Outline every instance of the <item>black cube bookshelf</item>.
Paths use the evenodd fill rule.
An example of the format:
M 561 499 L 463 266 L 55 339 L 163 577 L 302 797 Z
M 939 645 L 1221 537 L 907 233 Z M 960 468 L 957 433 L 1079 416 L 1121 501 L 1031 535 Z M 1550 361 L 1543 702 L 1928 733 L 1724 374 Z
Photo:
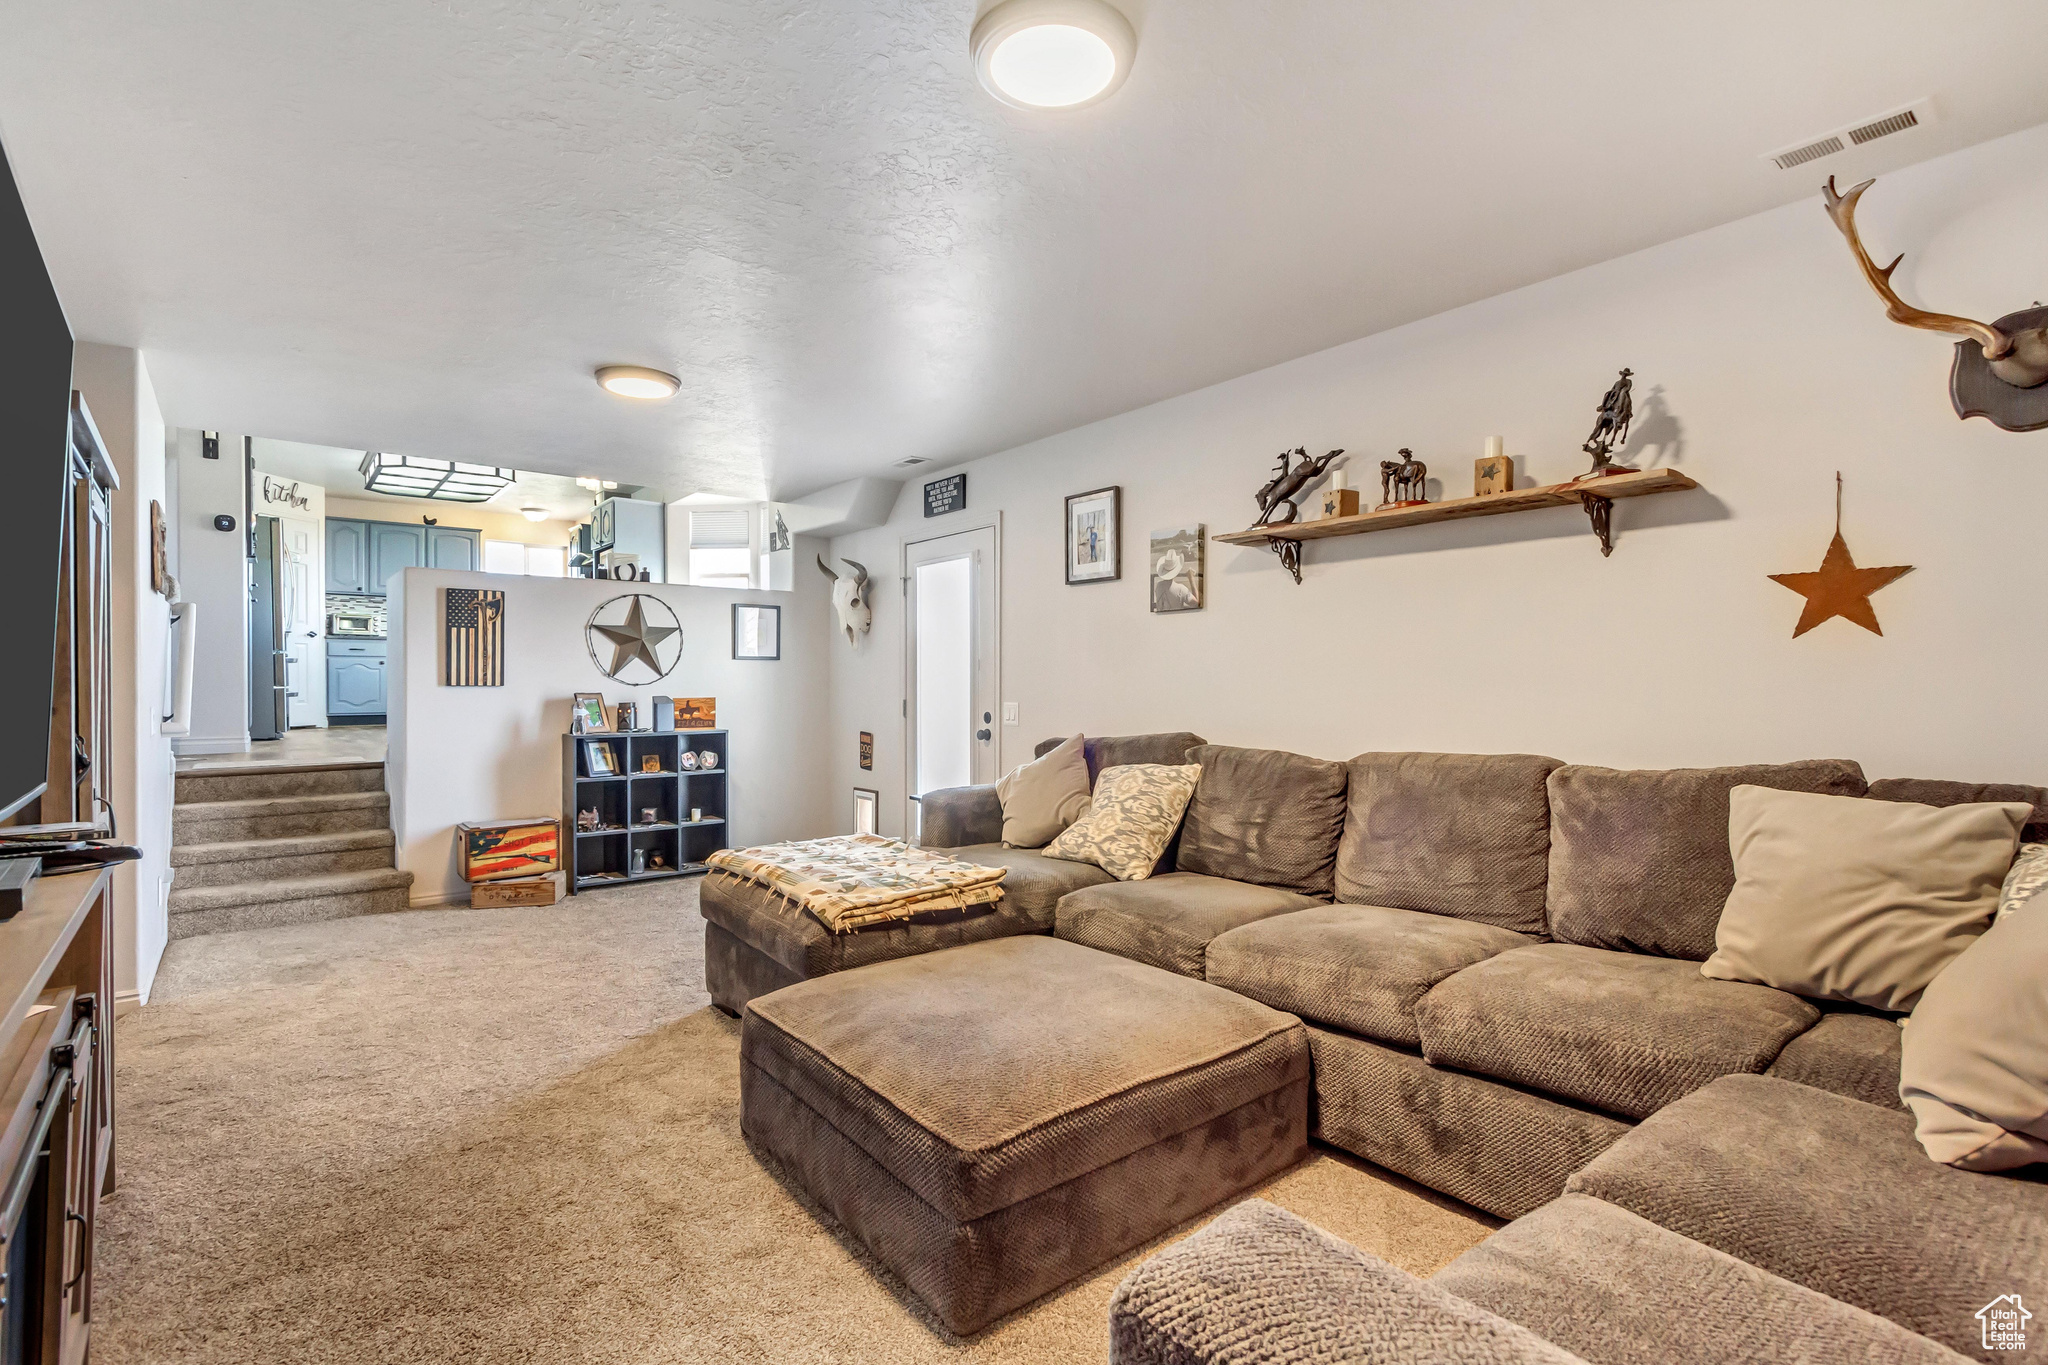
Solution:
M 563 736 L 563 800 L 568 893 L 704 873 L 710 853 L 728 846 L 727 732 L 719 729 L 663 732 L 590 732 Z M 683 767 L 683 755 L 715 755 L 712 766 Z M 579 815 L 596 810 L 601 827 L 582 830 Z M 608 766 L 592 753 L 591 745 L 603 745 L 612 757 Z M 651 808 L 656 818 L 650 822 L 642 817 Z

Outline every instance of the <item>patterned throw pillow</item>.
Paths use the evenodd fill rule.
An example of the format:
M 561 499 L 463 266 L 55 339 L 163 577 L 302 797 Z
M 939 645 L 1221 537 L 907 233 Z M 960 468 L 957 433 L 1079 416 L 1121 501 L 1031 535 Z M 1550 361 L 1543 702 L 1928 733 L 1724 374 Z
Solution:
M 2002 920 L 2030 900 L 2048 884 L 2048 843 L 2022 843 L 2003 884 L 1996 919 Z
M 1090 809 L 1045 847 L 1044 856 L 1095 864 L 1122 881 L 1147 879 L 1178 827 L 1202 771 L 1200 765 L 1133 764 L 1104 769 L 1099 773 Z

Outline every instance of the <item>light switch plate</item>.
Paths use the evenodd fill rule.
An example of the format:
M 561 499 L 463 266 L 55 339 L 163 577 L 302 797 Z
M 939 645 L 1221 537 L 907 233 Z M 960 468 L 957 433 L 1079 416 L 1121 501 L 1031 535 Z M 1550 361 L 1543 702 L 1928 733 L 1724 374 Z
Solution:
M 1002 707 L 1003 725 L 1015 725 L 1019 724 L 1018 703 L 1012 702 L 1005 702 Z

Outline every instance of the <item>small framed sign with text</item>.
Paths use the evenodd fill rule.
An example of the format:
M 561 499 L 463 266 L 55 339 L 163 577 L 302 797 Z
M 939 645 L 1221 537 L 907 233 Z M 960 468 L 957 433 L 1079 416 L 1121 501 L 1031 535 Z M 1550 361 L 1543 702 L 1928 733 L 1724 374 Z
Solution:
M 925 517 L 929 518 L 963 510 L 967 507 L 966 486 L 966 473 L 962 472 L 924 484 Z
M 872 732 L 859 732 L 859 767 L 864 770 L 873 770 L 873 762 L 874 742 Z

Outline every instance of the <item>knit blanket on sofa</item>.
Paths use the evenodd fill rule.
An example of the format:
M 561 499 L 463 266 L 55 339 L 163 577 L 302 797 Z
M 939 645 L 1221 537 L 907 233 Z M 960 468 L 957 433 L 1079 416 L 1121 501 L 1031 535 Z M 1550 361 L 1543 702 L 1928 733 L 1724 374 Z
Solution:
M 1006 868 L 974 865 L 878 835 L 850 835 L 715 852 L 705 861 L 710 867 L 762 884 L 790 899 L 834 932 L 847 932 L 932 912 L 991 904 L 1001 899 Z

